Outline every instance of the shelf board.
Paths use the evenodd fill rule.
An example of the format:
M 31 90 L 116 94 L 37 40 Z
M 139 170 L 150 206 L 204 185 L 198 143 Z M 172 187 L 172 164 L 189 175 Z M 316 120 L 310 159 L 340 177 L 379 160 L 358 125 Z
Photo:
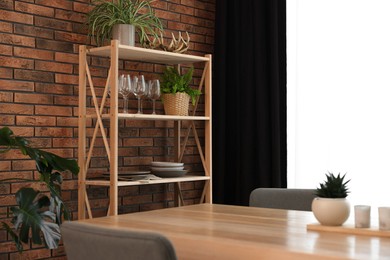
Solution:
M 139 185 L 154 184 L 173 183 L 180 182 L 197 181 L 206 180 L 210 180 L 210 176 L 186 176 L 182 177 L 170 178 L 165 178 L 158 180 L 138 181 L 118 181 L 118 186 L 132 186 Z M 110 186 L 110 181 L 108 180 L 87 180 L 85 181 L 86 185 L 103 186 Z
M 118 50 L 120 59 L 140 61 L 147 62 L 165 64 L 192 64 L 192 63 L 209 61 L 210 60 L 206 57 L 184 54 L 170 52 L 143 48 L 131 46 L 123 45 L 119 45 Z M 102 47 L 92 48 L 87 50 L 88 54 L 97 56 L 106 57 L 110 57 L 111 53 L 111 46 L 104 46 Z
M 186 116 L 166 115 L 162 115 L 142 114 L 130 114 L 118 113 L 118 118 L 121 119 L 142 120 L 160 120 L 164 121 L 175 120 L 180 120 L 184 121 L 193 120 L 202 121 L 202 120 L 206 121 L 210 120 L 210 117 L 200 116 Z M 104 119 L 109 119 L 110 115 L 108 114 L 103 114 L 102 117 Z M 85 117 L 90 118 L 95 118 L 98 116 L 94 115 L 88 115 Z

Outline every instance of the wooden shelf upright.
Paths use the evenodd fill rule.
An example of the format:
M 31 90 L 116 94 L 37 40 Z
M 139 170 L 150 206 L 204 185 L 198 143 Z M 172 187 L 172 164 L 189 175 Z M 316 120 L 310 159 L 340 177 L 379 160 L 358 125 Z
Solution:
M 122 186 L 143 185 L 162 183 L 175 183 L 175 188 L 178 192 L 177 205 L 184 203 L 180 188 L 180 182 L 204 180 L 205 183 L 200 202 L 212 203 L 212 139 L 211 97 L 212 93 L 211 78 L 212 59 L 211 55 L 200 56 L 188 55 L 123 45 L 119 44 L 117 40 L 113 40 L 109 46 L 87 49 L 85 45 L 80 46 L 79 51 L 79 126 L 78 161 L 80 168 L 78 183 L 78 219 L 85 219 L 87 213 L 89 218 L 93 218 L 86 191 L 87 185 L 105 186 L 109 187 L 109 209 L 107 215 L 118 215 L 118 187 Z M 126 60 L 171 65 L 190 64 L 204 62 L 203 74 L 198 87 L 202 92 L 205 98 L 205 111 L 204 116 L 195 116 L 199 98 L 191 115 L 187 116 L 154 115 L 144 114 L 127 114 L 119 113 L 118 106 L 118 60 Z M 187 176 L 172 178 L 164 178 L 160 180 L 151 180 L 146 183 L 141 181 L 118 181 L 118 122 L 123 119 L 138 120 L 165 120 L 174 121 L 175 143 L 175 157 L 177 162 L 181 162 L 188 139 L 192 130 L 201 159 L 205 174 L 204 176 Z M 110 181 L 88 179 L 87 175 L 97 135 L 100 130 L 110 167 Z M 110 58 L 110 66 L 103 95 L 100 104 L 96 95 L 87 59 L 88 55 Z M 205 121 L 205 143 L 203 152 L 194 121 Z M 87 118 L 94 118 L 96 122 L 93 134 L 90 138 L 88 153 L 87 146 L 86 123 Z M 87 114 L 87 87 L 89 87 L 92 98 L 94 114 Z M 180 133 L 182 120 L 190 122 L 183 141 L 181 143 Z M 108 94 L 108 85 L 110 89 L 110 97 L 109 114 L 102 114 Z M 109 120 L 109 140 L 107 136 L 103 124 L 103 120 Z

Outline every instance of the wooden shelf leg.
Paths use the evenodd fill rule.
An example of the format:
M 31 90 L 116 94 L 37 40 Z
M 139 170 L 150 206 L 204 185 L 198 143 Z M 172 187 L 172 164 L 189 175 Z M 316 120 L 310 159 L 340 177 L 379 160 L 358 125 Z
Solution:
M 110 80 L 111 84 L 110 85 L 111 89 L 110 96 L 110 148 L 110 183 L 109 196 L 110 200 L 109 213 L 110 216 L 117 215 L 118 213 L 118 106 L 117 102 L 118 98 L 118 65 L 119 53 L 118 49 L 119 43 L 115 40 L 111 42 L 111 69 L 112 71 L 110 75 L 111 79 Z
M 79 185 L 78 194 L 78 219 L 85 219 L 85 213 L 86 207 L 85 203 L 86 195 L 86 187 L 85 183 L 86 177 L 86 167 L 85 163 L 86 149 L 86 46 L 80 46 L 79 49 L 79 112 L 78 127 L 79 125 L 78 133 L 79 137 L 78 142 L 78 162 L 80 169 L 78 180 L 78 187 Z

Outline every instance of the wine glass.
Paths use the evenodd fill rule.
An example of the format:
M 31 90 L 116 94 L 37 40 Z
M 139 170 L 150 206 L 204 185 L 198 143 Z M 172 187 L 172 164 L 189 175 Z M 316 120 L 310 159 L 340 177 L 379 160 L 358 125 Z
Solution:
M 158 79 L 154 79 L 156 80 L 149 81 L 149 86 L 147 96 L 152 100 L 153 104 L 153 110 L 152 114 L 156 114 L 155 109 L 155 102 L 160 96 L 160 83 Z
M 118 87 L 118 92 L 123 96 L 124 102 L 124 106 L 123 113 L 128 113 L 128 97 L 131 92 L 132 88 L 131 87 L 131 82 L 130 75 L 125 75 L 123 74 L 119 76 Z
M 142 74 L 139 78 L 136 76 L 134 77 L 133 84 L 133 92 L 136 97 L 137 97 L 138 101 L 138 110 L 137 114 L 142 114 L 141 109 L 141 99 L 146 93 L 146 87 L 145 80 L 143 75 Z

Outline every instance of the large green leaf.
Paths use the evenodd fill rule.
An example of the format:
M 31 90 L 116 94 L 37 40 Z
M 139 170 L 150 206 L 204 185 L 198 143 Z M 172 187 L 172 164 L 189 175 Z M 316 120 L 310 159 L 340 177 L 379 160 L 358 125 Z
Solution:
M 66 206 L 63 202 L 61 198 L 61 188 L 60 184 L 61 184 L 63 180 L 61 175 L 59 172 L 55 172 L 51 174 L 50 173 L 50 178 L 48 183 L 46 184 L 49 188 L 51 196 L 50 201 L 50 211 L 56 214 L 56 219 L 57 224 L 61 224 L 62 222 L 62 216 L 64 216 L 65 220 L 70 220 L 70 214 Z
M 46 196 L 42 196 L 38 197 L 39 192 L 31 188 L 21 188 L 16 194 L 16 200 L 19 207 L 11 207 L 11 210 L 14 216 L 12 223 L 13 222 L 15 230 L 19 230 L 19 239 L 24 243 L 28 242 L 30 229 L 31 230 L 32 240 L 34 244 L 42 244 L 41 235 L 43 234 L 45 241 L 47 247 L 51 249 L 57 248 L 61 236 L 58 224 L 54 223 L 55 219 L 55 213 L 48 211 L 44 211 L 44 207 L 50 206 L 50 199 Z
M 8 151 L 12 148 L 16 146 L 20 147 L 23 153 L 25 152 L 25 151 L 24 147 L 28 145 L 28 141 L 24 139 L 19 137 L 13 137 L 13 133 L 8 127 L 4 127 L 0 129 L 0 153 L 4 153 Z
M 38 149 L 30 147 L 28 141 L 23 138 L 14 136 L 12 131 L 8 127 L 4 127 L 0 129 L 0 146 L 2 146 L 0 151 L 5 152 L 13 148 L 17 148 L 21 150 L 23 154 L 28 155 L 32 159 L 36 161 L 37 170 L 41 173 L 46 172 L 50 173 L 55 170 L 62 172 L 68 170 L 73 174 L 77 175 L 79 171 L 79 167 L 76 160 L 63 158 L 52 153 L 48 152 Z
M 52 153 L 43 151 L 40 151 L 41 155 L 48 163 L 50 165 L 53 167 L 53 170 L 64 171 L 68 170 L 74 174 L 75 175 L 77 175 L 79 171 L 79 167 L 76 161 L 75 160 L 63 158 Z

